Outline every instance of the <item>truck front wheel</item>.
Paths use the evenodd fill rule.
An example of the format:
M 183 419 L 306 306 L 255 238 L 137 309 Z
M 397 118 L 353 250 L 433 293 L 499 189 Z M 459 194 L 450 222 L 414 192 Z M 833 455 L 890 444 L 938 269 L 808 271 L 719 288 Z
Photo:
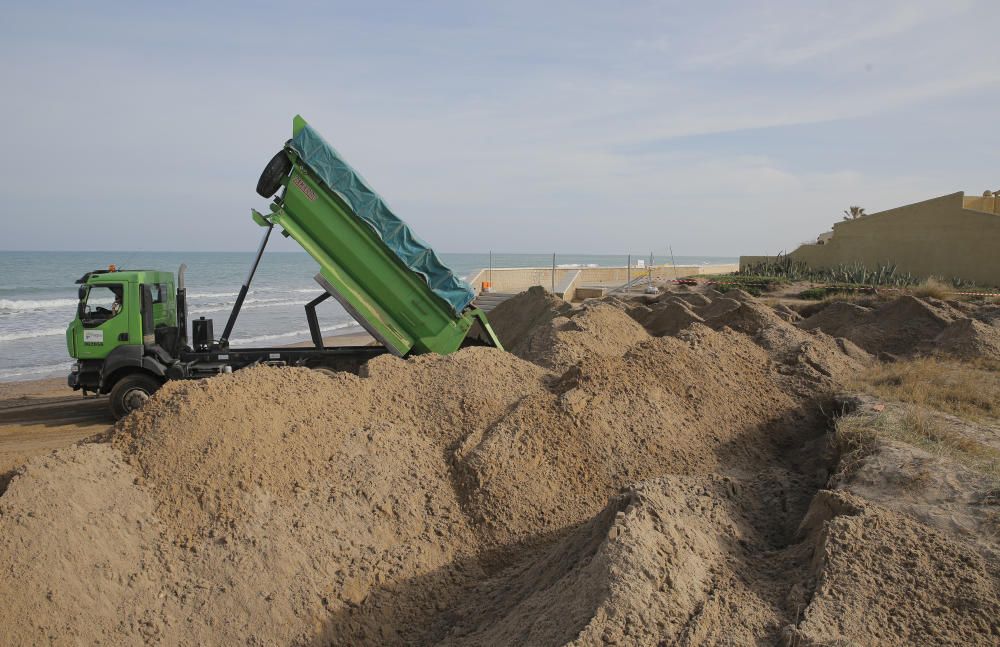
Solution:
M 137 373 L 123 376 L 110 390 L 109 401 L 111 412 L 116 420 L 120 419 L 143 405 L 161 385 L 159 381 L 148 375 Z

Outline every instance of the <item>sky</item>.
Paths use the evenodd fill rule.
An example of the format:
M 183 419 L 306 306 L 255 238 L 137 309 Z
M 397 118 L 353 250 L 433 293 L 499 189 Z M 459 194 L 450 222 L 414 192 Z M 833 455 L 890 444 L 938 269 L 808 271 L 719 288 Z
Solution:
M 851 204 L 872 212 L 948 193 L 1000 188 L 1000 4 L 994 1 L 680 2 L 294 2 L 54 3 L 5 1 L 0 33 L 0 194 L 3 204 L 0 250 L 253 250 L 260 235 L 248 212 L 268 205 L 253 192 L 261 169 L 291 135 L 292 115 L 302 114 L 430 245 L 443 252 L 614 253 L 736 256 L 785 252 L 827 230 Z M 278 241 L 277 249 L 297 249 L 288 241 Z

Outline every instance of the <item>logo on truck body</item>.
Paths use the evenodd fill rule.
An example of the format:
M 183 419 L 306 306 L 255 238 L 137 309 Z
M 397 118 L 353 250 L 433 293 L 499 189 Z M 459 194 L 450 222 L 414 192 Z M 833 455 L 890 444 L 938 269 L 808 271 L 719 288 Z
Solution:
M 295 177 L 293 181 L 294 186 L 300 190 L 305 196 L 309 201 L 315 201 L 317 196 L 315 192 L 299 177 Z

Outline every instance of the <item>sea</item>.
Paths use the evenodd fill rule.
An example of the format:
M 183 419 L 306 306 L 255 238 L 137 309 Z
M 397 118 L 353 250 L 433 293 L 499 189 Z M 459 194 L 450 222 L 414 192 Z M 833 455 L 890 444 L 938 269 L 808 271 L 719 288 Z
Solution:
M 152 269 L 176 272 L 181 263 L 187 264 L 186 281 L 190 319 L 202 316 L 214 319 L 216 334 L 220 334 L 253 258 L 253 252 L 0 252 L 0 381 L 30 380 L 67 374 L 72 363 L 66 348 L 65 330 L 75 315 L 77 300 L 76 280 L 88 271 L 107 268 L 112 262 L 122 269 Z M 303 306 L 323 291 L 312 279 L 319 269 L 313 258 L 302 252 L 267 252 L 262 259 L 230 340 L 233 345 L 284 345 L 309 339 Z M 316 308 L 324 335 L 362 331 L 333 298 Z M 443 253 L 438 255 L 457 275 L 467 278 L 489 265 L 491 257 L 485 253 Z M 558 266 L 624 266 L 628 260 L 626 255 L 557 254 L 555 261 Z M 492 254 L 493 267 L 549 267 L 553 260 L 551 254 Z M 730 257 L 677 255 L 671 260 L 679 265 L 733 263 L 738 260 Z M 653 256 L 654 263 L 672 262 L 669 257 Z

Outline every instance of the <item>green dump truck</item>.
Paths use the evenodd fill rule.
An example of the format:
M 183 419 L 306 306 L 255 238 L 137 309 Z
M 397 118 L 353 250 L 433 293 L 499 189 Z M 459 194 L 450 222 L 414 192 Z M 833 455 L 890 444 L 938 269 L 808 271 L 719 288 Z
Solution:
M 117 419 L 142 405 L 166 380 L 201 378 L 260 364 L 309 367 L 324 370 L 356 370 L 366 361 L 385 352 L 402 357 L 424 353 L 447 354 L 469 344 L 501 346 L 484 313 L 472 304 L 476 293 L 440 261 L 436 254 L 399 219 L 351 166 L 298 115 L 293 122 L 293 136 L 267 165 L 256 187 L 260 196 L 273 199 L 267 214 L 252 210 L 252 219 L 264 229 L 263 237 L 220 337 L 215 337 L 212 319 L 191 319 L 190 344 L 183 264 L 175 277 L 171 272 L 114 268 L 88 272 L 80 279 L 77 315 L 67 330 L 68 353 L 77 360 L 68 378 L 69 387 L 86 393 L 109 394 L 111 411 Z M 272 231 L 277 226 L 281 234 L 294 240 L 319 264 L 315 280 L 324 290 L 304 307 L 313 347 L 232 348 L 229 339 Z M 332 296 L 379 342 L 375 346 L 325 347 L 315 307 Z

